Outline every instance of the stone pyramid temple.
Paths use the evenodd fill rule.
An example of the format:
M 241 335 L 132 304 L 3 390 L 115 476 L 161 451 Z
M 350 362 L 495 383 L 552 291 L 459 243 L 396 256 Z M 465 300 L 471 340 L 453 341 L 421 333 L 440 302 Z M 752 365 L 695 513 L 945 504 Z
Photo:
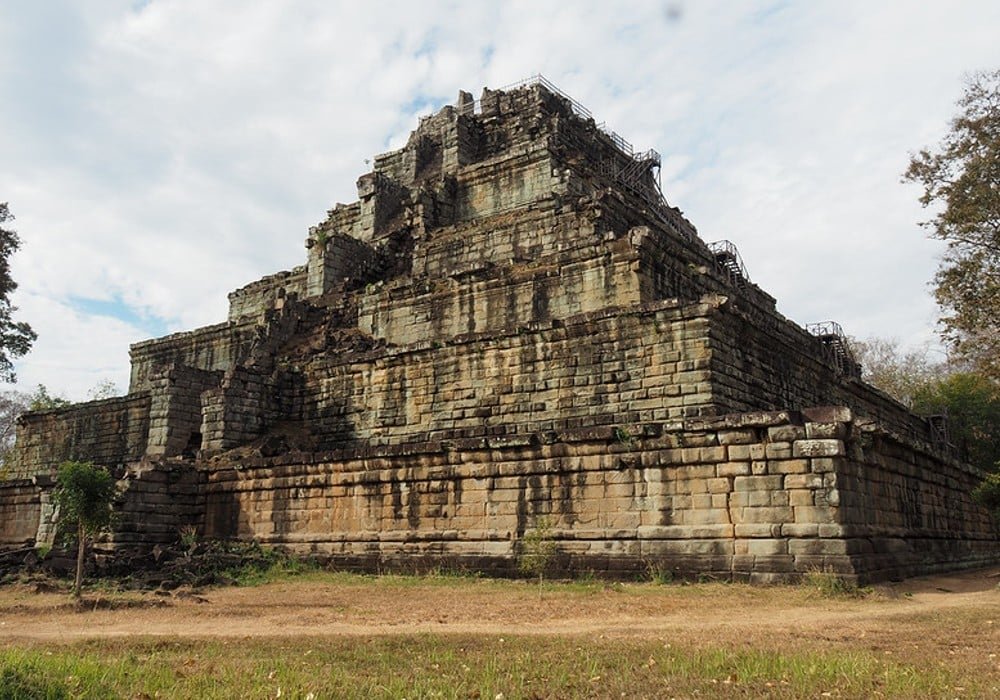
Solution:
M 998 562 L 998 525 L 968 495 L 982 474 L 955 459 L 938 422 L 920 418 L 864 382 L 844 336 L 833 322 L 802 328 L 776 312 L 774 299 L 752 282 L 733 244 L 702 242 L 694 226 L 660 194 L 658 153 L 638 151 L 541 76 L 473 99 L 469 93 L 420 122 L 403 149 L 379 155 L 357 182 L 358 201 L 338 205 L 308 233 L 305 265 L 261 279 L 231 293 L 226 322 L 132 345 L 129 394 L 21 417 L 14 456 L 0 484 L 0 547 L 52 541 L 55 520 L 51 498 L 55 468 L 67 458 L 105 465 L 121 480 L 120 522 L 105 547 L 138 548 L 177 541 L 180 529 L 194 527 L 206 538 L 248 538 L 357 569 L 450 567 L 502 574 L 514 572 L 528 532 L 543 532 L 556 543 L 556 570 L 631 577 L 649 569 L 741 580 L 784 580 L 818 568 L 864 582 Z

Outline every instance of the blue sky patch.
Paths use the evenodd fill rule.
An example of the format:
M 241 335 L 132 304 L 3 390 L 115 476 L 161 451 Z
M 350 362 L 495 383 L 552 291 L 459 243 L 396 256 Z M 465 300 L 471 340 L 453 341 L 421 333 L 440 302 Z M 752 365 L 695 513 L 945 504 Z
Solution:
M 80 297 L 71 297 L 68 304 L 75 310 L 83 314 L 110 317 L 121 321 L 146 332 L 150 338 L 163 336 L 169 333 L 169 329 L 165 319 L 156 316 L 140 314 L 135 309 L 116 297 L 111 300 L 104 300 Z

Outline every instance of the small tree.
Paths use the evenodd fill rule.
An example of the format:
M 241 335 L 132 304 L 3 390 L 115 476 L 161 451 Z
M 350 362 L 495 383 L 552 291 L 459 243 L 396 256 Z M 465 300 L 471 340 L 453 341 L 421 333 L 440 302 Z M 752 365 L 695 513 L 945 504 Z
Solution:
M 523 573 L 530 576 L 538 576 L 539 586 L 542 584 L 544 575 L 549 568 L 557 552 L 557 545 L 553 538 L 552 527 L 549 517 L 536 517 L 535 527 L 524 534 L 518 565 L 519 570 Z
M 116 490 L 115 481 L 108 471 L 89 462 L 67 461 L 60 465 L 57 475 L 57 483 L 54 499 L 59 508 L 59 517 L 62 522 L 75 526 L 77 531 L 78 549 L 76 572 L 73 595 L 78 599 L 81 595 L 84 557 L 87 537 L 96 535 L 111 523 L 113 512 L 112 508 Z

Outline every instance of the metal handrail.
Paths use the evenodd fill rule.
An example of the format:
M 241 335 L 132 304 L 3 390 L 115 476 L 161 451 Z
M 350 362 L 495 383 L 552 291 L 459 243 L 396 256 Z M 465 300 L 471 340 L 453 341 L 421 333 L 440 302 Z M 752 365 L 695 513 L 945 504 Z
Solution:
M 846 336 L 841 325 L 834 321 L 826 321 L 811 324 L 807 324 L 803 327 L 811 334 L 818 337 L 836 336 L 846 341 Z
M 848 339 L 839 323 L 831 320 L 817 323 L 804 325 L 805 330 L 816 337 L 827 349 L 840 373 L 847 374 L 860 378 L 860 366 L 855 358 Z

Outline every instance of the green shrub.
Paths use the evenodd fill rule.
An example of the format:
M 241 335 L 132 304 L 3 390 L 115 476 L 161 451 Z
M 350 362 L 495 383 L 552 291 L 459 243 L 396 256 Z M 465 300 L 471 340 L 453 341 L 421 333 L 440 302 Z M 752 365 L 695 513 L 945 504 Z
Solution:
M 1000 518 L 1000 472 L 995 472 L 990 474 L 973 490 L 972 495 L 974 500 L 990 510 Z
M 815 590 L 820 596 L 828 598 L 861 597 L 865 593 L 855 583 L 836 573 L 829 568 L 820 569 L 814 568 L 806 572 L 802 577 L 802 581 L 806 586 Z
M 613 436 L 616 442 L 622 445 L 632 446 L 634 442 L 634 437 L 628 429 L 623 427 L 614 427 Z
M 660 563 L 654 562 L 647 562 L 646 567 L 646 571 L 649 581 L 659 585 L 665 585 L 673 582 L 674 578 L 673 571 L 668 567 Z

